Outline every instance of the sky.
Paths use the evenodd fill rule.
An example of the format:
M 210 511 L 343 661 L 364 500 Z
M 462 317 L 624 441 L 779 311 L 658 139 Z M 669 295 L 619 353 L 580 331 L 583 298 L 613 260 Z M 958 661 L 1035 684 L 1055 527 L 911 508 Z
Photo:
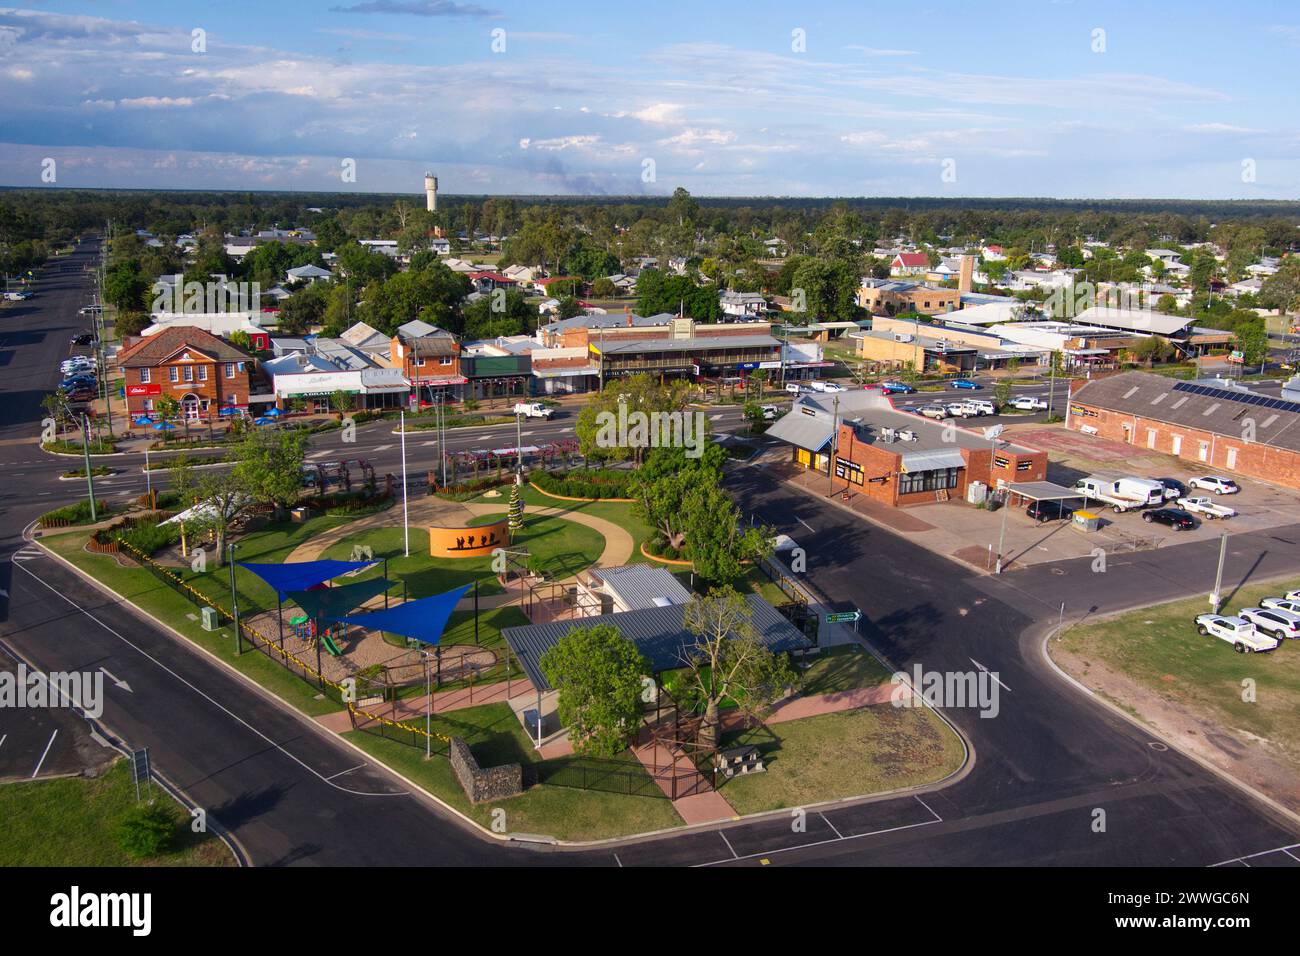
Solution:
M 1296 199 L 1300 194 L 1300 125 L 1293 65 L 1300 57 L 1300 3 L 1239 0 L 1235 3 L 1041 0 L 1034 2 L 720 2 L 541 0 L 231 0 L 220 4 L 182 0 L 55 0 L 0 9 L 0 186 L 421 192 L 423 172 L 434 171 L 443 194 L 666 195 L 679 185 L 700 196 L 929 196 Z

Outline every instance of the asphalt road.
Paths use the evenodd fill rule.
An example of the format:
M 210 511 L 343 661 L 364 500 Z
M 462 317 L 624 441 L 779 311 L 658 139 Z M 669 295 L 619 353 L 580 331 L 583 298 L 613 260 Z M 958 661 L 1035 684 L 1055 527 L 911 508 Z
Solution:
M 40 280 L 37 298 L 1 314 L 0 465 L 12 480 L 0 484 L 0 637 L 45 669 L 105 668 L 132 688 L 108 687 L 103 723 L 133 746 L 149 746 L 156 767 L 237 837 L 257 864 L 499 864 L 684 865 L 784 863 L 891 864 L 1206 865 L 1298 842 L 1294 827 L 1178 753 L 1157 747 L 1139 730 L 1060 682 L 1040 659 L 1038 638 L 1064 599 L 1071 617 L 1187 594 L 1201 581 L 1215 544 L 1190 544 L 1135 558 L 1116 576 L 1090 574 L 1079 561 L 990 580 L 880 529 L 847 518 L 834 506 L 780 486 L 758 467 L 735 467 L 729 480 L 744 507 L 798 540 L 808 549 L 810 582 L 830 598 L 864 609 L 869 637 L 897 666 L 966 671 L 984 665 L 1001 681 L 999 716 L 987 719 L 957 708 L 949 716 L 973 743 L 976 759 L 969 775 L 942 790 L 809 813 L 806 832 L 796 833 L 784 817 L 577 853 L 503 845 L 480 838 L 347 748 L 28 545 L 15 563 L 23 528 L 42 511 L 74 496 L 56 481 L 67 460 L 46 460 L 34 445 L 4 442 L 31 436 L 71 333 L 89 325 L 75 314 L 87 299 L 81 265 L 94 251 L 84 248 Z M 1235 535 L 1229 578 L 1300 569 L 1299 534 L 1286 529 L 1271 535 Z M 357 446 L 384 472 L 400 453 L 389 423 L 359 428 Z M 451 439 L 474 448 L 513 444 L 513 427 L 462 434 Z M 408 469 L 415 475 L 432 464 L 432 447 L 408 441 Z M 563 418 L 528 429 L 536 442 L 572 426 Z M 1106 811 L 1106 831 L 1094 832 L 1097 809 Z M 115 494 L 138 493 L 135 486 L 104 484 Z M 714 423 L 723 432 L 734 410 Z M 335 446 L 312 446 L 334 458 Z

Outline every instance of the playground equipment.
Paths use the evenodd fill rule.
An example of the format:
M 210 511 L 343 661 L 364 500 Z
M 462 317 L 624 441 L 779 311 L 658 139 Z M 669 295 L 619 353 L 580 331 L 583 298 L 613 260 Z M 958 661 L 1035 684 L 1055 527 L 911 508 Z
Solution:
M 326 630 L 318 633 L 317 622 L 304 615 L 298 615 L 290 619 L 293 636 L 308 644 L 310 648 L 315 649 L 318 639 L 322 648 L 332 656 L 339 656 L 341 652 L 338 641 L 344 638 L 346 627 L 340 624 L 331 624 Z

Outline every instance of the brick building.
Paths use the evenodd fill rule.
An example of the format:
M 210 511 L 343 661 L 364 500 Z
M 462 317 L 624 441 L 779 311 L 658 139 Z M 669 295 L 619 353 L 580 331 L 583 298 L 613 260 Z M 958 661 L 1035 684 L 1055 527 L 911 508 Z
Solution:
M 893 507 L 964 498 L 970 482 L 981 482 L 993 489 L 1004 484 L 1045 480 L 1047 453 L 959 427 L 953 421 L 937 422 L 895 410 L 889 398 L 874 390 L 860 390 L 831 395 L 801 396 L 789 413 L 770 428 L 767 434 L 791 445 L 791 461 L 799 467 L 826 473 L 833 456 L 836 488 L 854 491 Z
M 398 328 L 390 341 L 388 363 L 390 367 L 400 369 L 403 377 L 410 382 L 421 404 L 433 401 L 437 392 L 442 392 L 448 399 L 462 398 L 460 387 L 465 385 L 467 380 L 461 370 L 460 361 L 461 346 L 452 333 L 419 320 L 414 320 Z
M 961 292 L 957 289 L 943 288 L 912 280 L 885 280 L 866 278 L 857 292 L 858 305 L 875 315 L 890 315 L 914 312 L 930 315 L 952 312 L 961 308 Z
M 173 396 L 180 405 L 181 415 L 190 421 L 210 420 L 247 409 L 252 391 L 256 362 L 246 352 L 201 329 L 187 326 L 172 326 L 154 334 L 129 343 L 119 351 L 116 362 L 124 371 L 126 403 L 131 416 L 154 415 L 159 398 Z
M 1176 381 L 1148 373 L 1128 372 L 1088 381 L 1073 381 L 1065 426 L 1080 432 L 1130 444 L 1139 448 L 1169 454 L 1205 468 L 1207 472 L 1225 471 L 1300 490 L 1300 403 L 1255 393 L 1228 383 L 1211 384 Z

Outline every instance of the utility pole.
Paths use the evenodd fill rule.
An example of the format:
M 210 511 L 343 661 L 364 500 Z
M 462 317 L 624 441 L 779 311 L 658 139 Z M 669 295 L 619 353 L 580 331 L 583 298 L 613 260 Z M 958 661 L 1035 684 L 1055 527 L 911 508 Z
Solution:
M 97 511 L 89 448 L 90 437 L 87 417 L 83 411 L 82 415 L 83 441 L 83 454 L 87 480 L 92 523 L 97 522 Z
M 406 464 L 406 432 L 404 422 L 404 409 L 399 414 L 399 425 L 401 441 L 402 489 L 403 496 L 404 534 L 404 549 L 406 558 L 410 556 L 409 543 L 409 515 Z
M 242 640 L 240 631 L 239 614 L 235 576 L 235 569 L 234 552 L 237 545 L 230 541 L 227 545 L 227 559 L 229 567 L 233 621 L 233 625 L 236 643 L 236 656 L 240 656 L 242 652 Z
M 833 426 L 831 440 L 831 446 L 828 458 L 828 497 L 834 493 L 834 464 L 837 451 L 838 425 L 838 412 L 839 398 L 837 394 L 834 399 Z
M 1228 536 L 1226 532 L 1221 535 L 1219 558 L 1215 586 L 1209 598 L 1213 613 L 1218 613 L 1221 606 L 1221 592 L 1224 569 L 1226 558 Z
M 523 462 L 522 439 L 521 431 L 522 415 L 516 412 L 517 440 L 516 450 L 517 452 L 517 474 L 522 475 Z

